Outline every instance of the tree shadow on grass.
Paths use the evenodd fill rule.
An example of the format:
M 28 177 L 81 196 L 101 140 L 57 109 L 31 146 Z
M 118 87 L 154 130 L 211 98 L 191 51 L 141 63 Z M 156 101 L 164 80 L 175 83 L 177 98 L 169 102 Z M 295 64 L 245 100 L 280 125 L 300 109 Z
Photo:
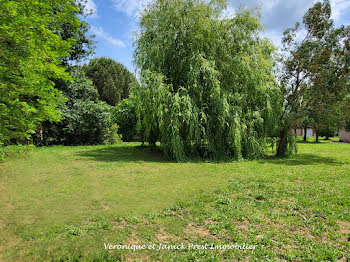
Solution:
M 289 158 L 285 158 L 267 157 L 264 159 L 259 161 L 259 163 L 264 164 L 270 164 L 285 165 L 289 166 L 306 165 L 312 165 L 325 164 L 329 165 L 340 166 L 346 164 L 348 164 L 331 157 L 326 157 L 310 154 L 297 154 L 296 156 Z
M 153 149 L 149 147 L 143 147 L 132 145 L 124 145 L 120 146 L 112 146 L 81 151 L 76 153 L 79 156 L 88 159 L 103 162 L 143 162 L 166 163 L 176 163 L 176 161 L 167 158 L 161 153 L 159 149 Z M 311 165 L 324 164 L 336 166 L 340 166 L 346 164 L 350 164 L 347 160 L 346 162 L 331 157 L 327 157 L 311 154 L 297 154 L 296 156 L 289 158 L 278 158 L 273 156 L 269 156 L 257 161 L 261 164 L 274 164 L 284 166 Z M 188 162 L 195 163 L 217 163 L 236 162 L 232 159 L 217 161 L 205 159 L 194 159 Z
M 92 160 L 104 162 L 159 162 L 163 163 L 168 162 L 170 163 L 169 159 L 166 159 L 163 154 L 156 149 L 152 149 L 148 147 L 144 147 L 132 145 L 124 145 L 122 146 L 113 146 L 94 149 L 77 152 L 77 155 Z
M 326 144 L 320 141 L 319 142 L 313 141 L 297 141 L 298 144 L 308 144 L 317 145 L 321 145 Z

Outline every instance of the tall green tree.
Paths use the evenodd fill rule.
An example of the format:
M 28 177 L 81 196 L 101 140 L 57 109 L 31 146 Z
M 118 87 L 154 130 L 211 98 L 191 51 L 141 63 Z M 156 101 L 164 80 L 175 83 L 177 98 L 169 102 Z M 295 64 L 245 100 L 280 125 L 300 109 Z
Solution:
M 76 39 L 70 51 L 69 52 L 68 56 L 62 57 L 61 59 L 64 65 L 76 64 L 87 58 L 89 55 L 94 54 L 95 42 L 93 39 L 93 36 L 88 34 L 89 29 L 89 25 L 84 21 L 80 19 L 78 26 L 75 23 L 75 21 L 68 20 L 62 21 L 60 26 L 53 29 L 56 34 L 60 36 L 60 38 L 64 40 L 71 39 Z M 87 17 L 92 14 L 90 10 L 87 9 L 87 0 L 76 0 L 75 4 L 77 8 L 72 11 L 74 16 Z
M 331 16 L 331 6 L 329 0 L 316 3 L 313 7 L 308 10 L 304 16 L 302 26 L 298 22 L 294 27 L 285 31 L 283 40 L 284 48 L 284 70 L 282 80 L 282 84 L 285 88 L 286 102 L 284 114 L 281 119 L 280 140 L 277 152 L 277 155 L 282 156 L 286 154 L 288 147 L 287 141 L 291 130 L 303 114 L 307 113 L 309 118 L 312 122 L 317 134 L 325 124 L 336 126 L 340 123 L 340 113 L 345 107 L 345 98 L 349 92 L 348 88 L 350 68 L 350 27 L 341 26 L 335 29 Z M 307 32 L 301 40 L 299 36 L 303 31 Z
M 275 133 L 277 125 L 277 120 L 281 113 L 282 103 L 280 88 L 275 84 L 273 73 L 274 60 L 273 55 L 274 48 L 268 40 L 258 37 L 262 30 L 258 14 L 247 10 L 238 10 L 233 18 L 224 18 L 223 13 L 226 7 L 226 1 L 184 0 L 156 0 L 151 3 L 141 15 L 139 33 L 135 42 L 135 62 L 140 71 L 141 85 L 132 90 L 137 100 L 136 109 L 145 138 L 151 145 L 160 140 L 162 151 L 170 157 L 180 161 L 193 157 L 216 158 L 254 158 L 262 156 L 266 147 L 266 137 Z
M 16 1 L 0 0 L 0 141 L 8 141 L 13 138 L 20 139 L 27 137 L 34 133 L 38 124 L 45 120 L 56 121 L 60 119 L 60 112 L 55 108 L 65 100 L 61 94 L 54 86 L 52 79 L 71 80 L 70 76 L 62 65 L 62 59 L 68 58 L 77 41 L 73 36 L 61 37 L 62 25 L 69 24 L 72 31 L 78 31 L 81 26 L 81 22 L 76 14 L 79 13 L 79 8 L 74 0 L 26 0 Z
M 127 98 L 129 95 L 129 89 L 132 84 L 136 83 L 136 79 L 134 75 L 128 71 L 128 69 L 121 64 L 110 58 L 102 57 L 91 59 L 89 63 L 83 67 L 85 71 L 87 76 L 92 80 L 94 84 L 97 88 L 100 95 L 100 99 L 106 102 L 110 105 L 114 106 L 118 104 L 121 100 Z

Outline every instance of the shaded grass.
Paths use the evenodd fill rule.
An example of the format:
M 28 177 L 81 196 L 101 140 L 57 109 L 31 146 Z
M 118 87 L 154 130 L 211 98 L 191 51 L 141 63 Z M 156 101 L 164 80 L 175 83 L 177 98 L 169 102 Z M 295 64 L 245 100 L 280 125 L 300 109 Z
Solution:
M 124 144 L 120 146 L 71 147 L 38 148 L 29 156 L 9 161 L 1 166 L 0 227 L 0 252 L 4 259 L 22 261 L 45 261 L 49 260 L 76 261 L 160 260 L 165 261 L 228 261 L 237 260 L 276 261 L 280 260 L 299 261 L 317 261 L 334 260 L 349 257 L 350 197 L 348 190 L 350 182 L 350 144 L 318 143 L 301 143 L 299 156 L 287 159 L 266 158 L 262 160 L 218 163 L 174 163 L 166 160 L 158 153 L 139 148 L 137 144 Z M 181 243 L 212 244 L 247 243 L 257 245 L 255 251 L 241 250 L 224 250 L 136 251 L 104 250 L 104 243 L 125 244 Z
M 134 145 L 135 146 L 118 146 L 104 147 L 91 150 L 85 150 L 77 153 L 77 155 L 84 157 L 86 159 L 90 159 L 95 161 L 110 162 L 155 162 L 159 163 L 174 162 L 167 159 L 159 152 L 155 150 L 151 150 L 150 148 L 138 146 Z

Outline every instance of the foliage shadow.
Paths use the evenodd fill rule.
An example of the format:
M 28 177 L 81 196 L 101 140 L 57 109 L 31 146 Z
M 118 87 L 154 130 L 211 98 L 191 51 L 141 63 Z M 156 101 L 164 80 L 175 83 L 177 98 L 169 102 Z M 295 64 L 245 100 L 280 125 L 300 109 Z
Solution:
M 168 159 L 160 152 L 156 149 L 153 149 L 149 147 L 145 147 L 130 145 L 125 146 L 113 146 L 77 152 L 77 155 L 81 157 L 88 158 L 92 160 L 103 162 L 158 162 L 160 163 L 173 162 Z
M 329 157 L 325 157 L 317 155 L 311 154 L 298 154 L 297 156 L 288 158 L 279 158 L 271 156 L 267 157 L 264 159 L 259 161 L 260 164 L 268 164 L 285 165 L 289 166 L 306 165 L 313 165 L 324 164 L 338 166 L 346 164 L 346 163 L 340 161 L 335 158 Z

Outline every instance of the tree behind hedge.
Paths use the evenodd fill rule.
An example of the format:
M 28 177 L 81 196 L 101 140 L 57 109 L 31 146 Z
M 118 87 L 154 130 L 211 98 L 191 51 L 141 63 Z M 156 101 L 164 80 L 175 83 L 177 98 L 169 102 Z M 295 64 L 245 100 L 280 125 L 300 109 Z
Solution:
M 133 74 L 128 71 L 123 65 L 110 58 L 101 57 L 91 59 L 89 63 L 83 67 L 85 71 L 87 76 L 92 80 L 94 84 L 97 88 L 100 95 L 100 99 L 106 102 L 110 105 L 114 106 L 118 104 L 121 100 L 128 97 L 129 93 L 130 85 L 137 81 Z
M 151 145 L 160 140 L 163 152 L 170 157 L 180 160 L 196 157 L 215 158 L 255 158 L 263 156 L 266 146 L 266 138 L 275 134 L 277 127 L 277 119 L 281 116 L 282 102 L 280 89 L 276 86 L 273 75 L 273 47 L 270 42 L 259 37 L 262 29 L 258 14 L 245 10 L 237 10 L 235 17 L 223 18 L 223 12 L 226 6 L 226 1 L 212 1 L 196 0 L 192 1 L 180 0 L 158 0 L 152 2 L 141 15 L 140 24 L 141 29 L 135 43 L 135 62 L 141 74 L 141 85 L 132 89 L 137 100 L 136 107 L 140 126 L 144 131 L 144 136 Z

